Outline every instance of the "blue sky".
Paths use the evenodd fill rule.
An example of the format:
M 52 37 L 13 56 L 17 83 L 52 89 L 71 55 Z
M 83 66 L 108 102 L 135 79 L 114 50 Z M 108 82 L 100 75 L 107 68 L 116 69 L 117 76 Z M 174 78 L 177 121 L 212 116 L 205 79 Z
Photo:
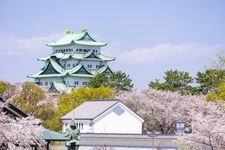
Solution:
M 22 82 L 27 80 L 32 81 L 25 76 L 35 72 L 43 66 L 43 62 L 38 62 L 36 58 L 49 54 L 52 50 L 44 44 L 63 35 L 66 27 L 74 31 L 80 31 L 84 26 L 88 26 L 89 33 L 96 39 L 109 42 L 107 47 L 103 48 L 103 53 L 108 55 L 117 57 L 116 61 L 109 64 L 115 70 L 121 70 L 129 74 L 137 89 L 142 89 L 146 88 L 149 82 L 157 78 L 161 79 L 165 71 L 172 69 L 176 69 L 189 72 L 194 76 L 196 72 L 205 70 L 210 58 L 213 58 L 217 52 L 225 49 L 225 1 L 219 0 L 172 0 L 168 1 L 156 0 L 132 0 L 113 0 L 109 1 L 99 0 L 94 1 L 56 0 L 40 0 L 38 1 L 26 0 L 15 1 L 9 0 L 1 1 L 0 2 L 0 63 L 1 67 L 0 72 L 0 80 L 6 80 L 10 82 Z

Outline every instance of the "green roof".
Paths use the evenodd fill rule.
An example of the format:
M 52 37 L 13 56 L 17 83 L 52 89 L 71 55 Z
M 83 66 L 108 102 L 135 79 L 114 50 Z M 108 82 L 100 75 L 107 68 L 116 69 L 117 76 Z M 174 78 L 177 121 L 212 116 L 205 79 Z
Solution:
M 52 65 L 54 68 L 55 70 L 56 68 L 56 71 L 62 74 L 64 73 L 64 70 L 61 65 L 60 65 L 54 60 L 50 58 L 50 61 L 49 61 Z
M 68 138 L 64 136 L 66 135 L 53 131 L 48 129 L 44 129 L 44 130 L 41 135 L 43 137 L 41 138 L 47 141 L 67 141 L 68 139 Z
M 90 51 L 86 53 L 81 53 L 65 54 L 60 52 L 54 53 L 48 56 L 39 58 L 38 60 L 42 61 L 46 61 L 52 57 L 55 57 L 59 59 L 65 60 L 71 58 L 71 57 L 78 60 L 82 60 L 86 59 L 91 60 L 89 59 L 94 60 L 98 60 L 100 59 L 102 61 L 111 61 L 115 60 L 115 57 L 111 57 L 99 54 L 95 54 L 91 51 Z M 90 56 L 93 55 L 96 57 L 94 58 L 93 56 L 92 58 L 88 56 Z
M 55 81 L 51 84 L 53 85 L 48 89 L 50 89 L 54 87 L 58 92 L 63 93 L 67 93 L 71 91 L 72 89 L 73 88 L 68 86 L 63 82 Z
M 46 67 L 42 70 L 32 75 L 28 76 L 29 77 L 34 78 L 38 78 L 55 77 L 71 76 L 76 77 L 86 77 L 91 78 L 95 76 L 87 69 L 82 65 L 80 64 L 76 66 L 71 69 L 67 70 L 63 69 L 56 61 L 50 58 L 50 62 L 49 60 L 47 67 L 45 66 Z M 47 69 L 49 64 L 51 64 L 54 69 L 58 72 L 61 74 L 55 73 L 49 74 L 45 74 L 46 69 Z
M 110 66 L 104 66 L 100 68 L 97 72 L 98 73 L 104 73 L 108 68 L 111 72 L 112 74 L 112 70 L 108 67 Z
M 78 33 L 72 32 L 68 32 L 61 38 L 53 42 L 48 43 L 45 45 L 49 46 L 53 46 L 52 47 L 56 46 L 60 46 L 76 44 L 81 45 L 98 46 L 105 46 L 108 44 L 106 43 L 96 41 L 92 38 L 91 37 L 88 33 L 89 32 L 83 31 Z

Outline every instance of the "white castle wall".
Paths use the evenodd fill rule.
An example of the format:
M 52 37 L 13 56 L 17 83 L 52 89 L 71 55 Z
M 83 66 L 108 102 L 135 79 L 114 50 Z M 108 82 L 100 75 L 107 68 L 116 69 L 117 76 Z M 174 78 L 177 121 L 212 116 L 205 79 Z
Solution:
M 39 80 L 39 85 L 43 87 L 48 88 L 50 87 L 53 81 L 57 81 L 62 82 L 63 80 L 63 78 L 61 78 L 57 77 L 59 78 L 55 77 L 54 78 L 52 77 L 50 78 L 42 78 Z M 34 82 L 38 82 L 37 80 Z
M 73 52 L 78 53 L 86 53 L 83 51 L 85 48 L 86 52 L 88 50 L 93 50 L 91 51 L 96 50 L 94 51 L 97 55 L 98 54 L 102 53 L 100 51 L 100 47 L 95 46 L 91 46 L 81 45 L 73 44 L 75 45 L 64 46 L 60 46 L 54 47 L 52 48 L 53 52 L 57 52 L 60 51 L 65 53 L 69 53 Z M 82 49 L 82 51 L 78 50 L 81 49 Z M 73 51 L 70 51 L 71 50 Z
M 65 77 L 64 82 L 65 80 L 66 85 L 76 87 L 80 87 L 87 86 L 87 84 L 90 79 L 90 78 L 75 77 Z M 78 83 L 78 85 L 75 84 L 75 81 L 79 82 Z

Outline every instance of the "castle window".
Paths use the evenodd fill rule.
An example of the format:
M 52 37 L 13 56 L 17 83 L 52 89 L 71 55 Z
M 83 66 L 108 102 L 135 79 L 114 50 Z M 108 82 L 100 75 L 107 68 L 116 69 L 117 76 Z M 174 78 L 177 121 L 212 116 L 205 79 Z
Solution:
M 83 81 L 83 85 L 87 85 L 87 81 Z
M 75 65 L 77 64 L 73 64 L 73 67 L 77 66 Z
M 78 51 L 78 49 L 75 50 Z
M 48 86 L 48 82 L 45 82 L 45 86 Z
M 70 67 L 72 65 L 68 64 L 67 63 L 67 67 Z
M 74 81 L 74 85 L 79 85 L 79 82 L 78 81 Z
M 87 65 L 88 68 L 92 68 L 92 65 L 90 64 Z
M 79 52 L 82 52 L 82 49 L 79 49 Z

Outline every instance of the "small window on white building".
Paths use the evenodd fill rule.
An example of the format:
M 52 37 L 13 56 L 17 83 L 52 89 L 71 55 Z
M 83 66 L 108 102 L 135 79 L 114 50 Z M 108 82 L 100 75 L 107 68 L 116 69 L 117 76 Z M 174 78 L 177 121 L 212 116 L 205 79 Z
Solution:
M 42 86 L 43 86 L 43 82 L 40 82 L 39 85 Z
M 77 64 L 73 64 L 73 67 L 77 66 L 75 65 Z
M 68 123 L 65 123 L 65 127 L 69 126 L 68 125 Z
M 45 82 L 45 86 L 48 86 L 48 82 Z

